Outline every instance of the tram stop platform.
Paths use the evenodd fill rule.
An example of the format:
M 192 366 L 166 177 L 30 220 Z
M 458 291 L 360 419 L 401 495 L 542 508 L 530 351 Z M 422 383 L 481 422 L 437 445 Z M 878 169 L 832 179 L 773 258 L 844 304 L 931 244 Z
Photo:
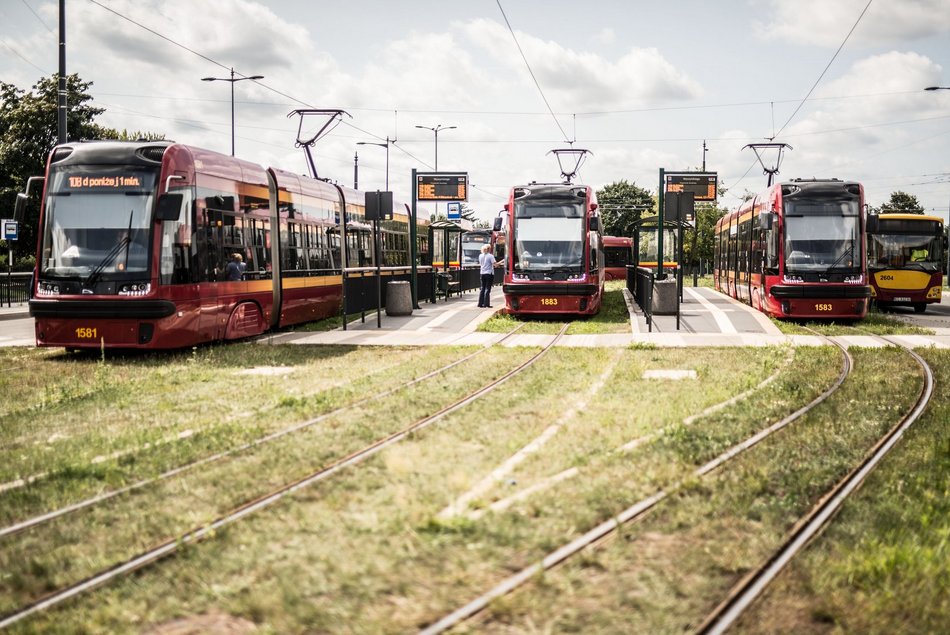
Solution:
M 763 314 L 710 288 L 685 286 L 680 314 L 680 330 L 676 329 L 676 316 L 654 316 L 651 332 L 644 316 L 628 293 L 624 291 L 629 315 L 629 328 L 623 332 L 604 334 L 565 335 L 557 345 L 580 347 L 652 346 L 665 347 L 719 347 L 793 345 L 817 346 L 827 343 L 822 337 L 807 335 L 785 335 Z M 477 308 L 477 293 L 467 293 L 434 303 L 423 302 L 408 316 L 381 316 L 381 328 L 377 328 L 376 313 L 367 313 L 364 321 L 357 320 L 349 322 L 346 330 L 341 328 L 324 332 L 284 332 L 266 336 L 260 341 L 272 343 L 405 346 L 436 345 L 483 346 L 501 342 L 506 346 L 543 346 L 553 339 L 554 335 L 516 334 L 507 338 L 501 333 L 478 332 L 478 327 L 504 306 L 501 287 L 495 287 L 492 296 L 493 308 Z M 950 329 L 935 329 L 935 336 L 893 336 L 893 340 L 905 340 L 908 345 L 950 348 Z M 849 336 L 838 338 L 847 346 L 885 346 L 885 342 L 873 336 Z

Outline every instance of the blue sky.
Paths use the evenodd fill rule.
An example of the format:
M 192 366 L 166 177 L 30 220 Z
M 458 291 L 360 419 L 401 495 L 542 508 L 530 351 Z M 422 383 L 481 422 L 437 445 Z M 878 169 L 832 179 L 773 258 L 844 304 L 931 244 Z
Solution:
M 159 132 L 171 139 L 224 152 L 231 150 L 228 84 L 200 82 L 201 76 L 227 76 L 227 68 L 266 79 L 236 84 L 237 154 L 250 161 L 305 172 L 303 152 L 293 146 L 298 124 L 285 115 L 298 107 L 343 108 L 353 115 L 315 147 L 319 173 L 352 186 L 354 151 L 359 153 L 360 187 L 381 189 L 385 181 L 385 150 L 355 143 L 397 138 L 390 152 L 390 182 L 398 197 L 408 200 L 410 169 L 433 169 L 433 133 L 414 126 L 457 126 L 439 134 L 439 168 L 468 171 L 473 188 L 469 204 L 486 220 L 499 211 L 512 184 L 558 179 L 557 163 L 546 153 L 570 140 L 592 152 L 578 179 L 596 187 L 624 178 L 655 191 L 660 167 L 683 171 L 701 166 L 703 140 L 708 141 L 707 165 L 730 190 L 721 203 L 733 208 L 744 192 L 762 190 L 766 180 L 745 144 L 771 138 L 791 144 L 779 178 L 836 177 L 864 182 L 869 203 L 879 205 L 897 188 L 916 195 L 925 208 L 946 217 L 950 200 L 950 91 L 923 92 L 925 86 L 950 84 L 950 0 L 873 0 L 860 20 L 868 0 L 589 1 L 479 0 L 324 1 L 282 0 L 67 0 L 68 69 L 91 82 L 96 103 L 108 109 L 100 123 L 118 128 Z M 0 1 L 0 79 L 25 88 L 57 68 L 57 4 L 42 0 Z M 129 17 L 195 52 L 176 46 L 115 14 Z M 806 102 L 802 103 L 857 21 L 857 26 Z M 518 44 L 542 89 L 535 86 Z

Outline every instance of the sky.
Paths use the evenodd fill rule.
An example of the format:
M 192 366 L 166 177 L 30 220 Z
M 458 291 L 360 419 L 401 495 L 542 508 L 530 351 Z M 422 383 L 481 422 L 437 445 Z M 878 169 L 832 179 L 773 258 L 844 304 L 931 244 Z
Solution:
M 356 153 L 360 189 L 385 189 L 387 148 L 356 143 L 389 143 L 389 183 L 398 199 L 409 201 L 412 169 L 433 171 L 437 136 L 429 128 L 441 127 L 438 137 L 438 170 L 468 172 L 471 187 L 468 205 L 485 221 L 501 211 L 511 187 L 533 181 L 558 182 L 561 177 L 552 149 L 572 147 L 591 151 L 574 181 L 598 188 L 623 179 L 656 193 L 660 170 L 713 170 L 727 189 L 719 204 L 733 210 L 746 194 L 764 190 L 767 179 L 747 143 L 787 142 L 778 178 L 837 178 L 864 183 L 868 204 L 878 206 L 898 189 L 915 195 L 927 211 L 947 218 L 950 201 L 950 90 L 924 91 L 925 86 L 950 86 L 950 0 L 587 0 L 346 0 L 66 0 L 67 70 L 92 83 L 94 104 L 107 110 L 96 122 L 121 130 L 153 132 L 182 143 L 227 153 L 231 150 L 230 86 L 225 82 L 202 82 L 202 77 L 265 76 L 234 83 L 236 155 L 262 165 L 307 173 L 304 151 L 296 146 L 299 119 L 287 115 L 296 108 L 343 109 L 349 114 L 312 148 L 319 176 L 352 186 Z M 26 89 L 58 69 L 58 3 L 50 0 L 0 0 L 0 80 Z M 309 116 L 303 123 L 304 136 L 311 136 L 325 121 Z

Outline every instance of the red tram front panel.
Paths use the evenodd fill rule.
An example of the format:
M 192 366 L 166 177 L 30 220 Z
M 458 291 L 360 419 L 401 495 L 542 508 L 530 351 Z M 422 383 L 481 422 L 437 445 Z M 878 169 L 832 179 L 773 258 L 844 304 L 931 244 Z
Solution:
M 507 312 L 520 315 L 565 314 L 594 315 L 600 310 L 604 279 L 604 253 L 597 206 L 593 191 L 589 187 L 558 184 L 532 184 L 513 188 L 507 207 L 509 211 L 507 233 L 509 248 L 505 258 L 504 292 Z
M 865 262 L 866 243 L 864 238 L 863 189 L 860 184 L 832 179 L 797 180 L 777 184 L 718 221 L 714 241 L 714 283 L 716 289 L 774 317 L 783 318 L 856 319 L 866 316 L 871 293 Z

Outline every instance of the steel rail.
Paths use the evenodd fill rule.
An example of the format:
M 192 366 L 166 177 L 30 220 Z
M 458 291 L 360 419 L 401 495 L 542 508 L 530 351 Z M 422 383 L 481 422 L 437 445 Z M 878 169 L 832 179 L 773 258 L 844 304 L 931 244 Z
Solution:
M 472 392 L 466 396 L 411 424 L 402 430 L 379 439 L 361 449 L 293 482 L 284 485 L 237 507 L 213 521 L 202 525 L 72 585 L 53 592 L 5 616 L 0 617 L 0 630 L 12 625 L 30 616 L 60 604 L 69 599 L 108 583 L 117 578 L 152 564 L 176 552 L 183 546 L 197 543 L 243 518 L 273 505 L 292 493 L 324 480 L 348 467 L 361 463 L 389 447 L 418 432 L 489 393 L 529 367 L 544 356 L 563 336 L 569 324 L 564 324 L 559 333 L 536 354 L 499 378 Z
M 642 518 L 661 502 L 696 478 L 704 476 L 798 419 L 823 402 L 840 388 L 852 370 L 853 360 L 845 348 L 838 346 L 842 353 L 842 369 L 833 384 L 812 401 L 780 420 L 732 447 L 693 471 L 688 478 L 682 479 L 667 489 L 662 489 L 622 511 L 614 517 L 603 522 L 579 537 L 548 554 L 539 562 L 529 566 L 510 576 L 485 593 L 420 631 L 420 635 L 435 635 L 446 631 L 482 611 L 494 600 L 508 594 L 537 575 L 554 567 L 585 548 L 603 540 L 616 532 L 621 526 Z
M 398 386 L 355 401 L 308 420 L 279 430 L 235 447 L 169 470 L 149 479 L 144 479 L 121 488 L 102 493 L 93 497 L 20 521 L 0 529 L 0 538 L 10 536 L 77 511 L 88 508 L 111 499 L 183 474 L 195 468 L 213 463 L 234 455 L 260 446 L 296 432 L 306 429 L 341 413 L 388 396 L 431 378 L 467 361 L 483 352 L 495 344 L 501 343 L 516 333 L 524 324 L 520 324 L 496 343 L 486 345 L 472 353 L 415 379 Z M 45 473 L 44 478 L 48 477 L 50 473 Z M 31 479 L 26 485 L 33 484 Z
M 925 360 L 910 348 L 886 337 L 878 336 L 884 340 L 907 351 L 923 370 L 924 382 L 917 400 L 911 410 L 876 443 L 859 465 L 842 478 L 792 529 L 777 551 L 759 567 L 751 572 L 732 588 L 727 596 L 704 620 L 695 632 L 705 635 L 721 634 L 730 628 L 753 602 L 760 597 L 766 588 L 781 572 L 788 563 L 822 532 L 847 499 L 859 488 L 867 477 L 890 451 L 911 425 L 917 421 L 932 398 L 934 383 L 932 370 Z

